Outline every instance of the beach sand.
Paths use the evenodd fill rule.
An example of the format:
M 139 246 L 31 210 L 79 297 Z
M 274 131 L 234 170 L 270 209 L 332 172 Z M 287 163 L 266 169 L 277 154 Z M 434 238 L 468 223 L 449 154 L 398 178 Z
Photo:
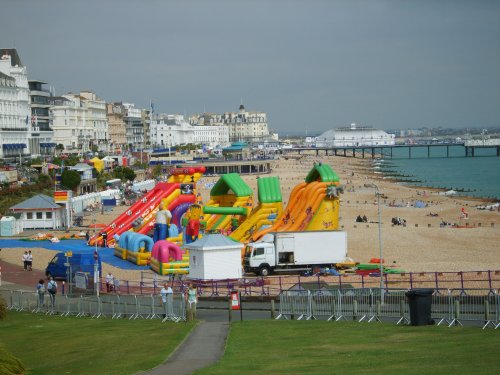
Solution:
M 369 160 L 330 156 L 326 157 L 311 156 L 303 156 L 300 160 L 282 159 L 273 162 L 271 175 L 279 176 L 284 202 L 288 202 L 288 197 L 294 186 L 303 181 L 315 162 L 327 163 L 337 172 L 345 189 L 341 199 L 340 224 L 342 229 L 347 232 L 348 244 L 348 255 L 357 262 L 366 263 L 372 258 L 379 258 L 378 213 L 377 199 L 373 188 L 366 188 L 363 184 L 376 183 L 382 196 L 380 203 L 383 258 L 388 266 L 394 264 L 407 271 L 421 272 L 438 271 L 465 271 L 500 270 L 500 212 L 479 210 L 474 207 L 484 204 L 481 200 L 440 195 L 436 189 L 414 188 L 400 185 L 396 182 L 382 179 L 381 175 L 372 173 Z M 140 281 L 141 271 L 127 271 L 103 264 L 103 274 L 109 271 L 122 280 Z M 44 269 L 55 252 L 44 249 L 32 249 L 34 257 L 33 268 Z M 25 248 L 3 249 L 0 255 L 3 261 L 22 265 L 21 258 Z M 205 203 L 209 201 L 210 185 L 219 179 L 215 176 L 202 178 L 197 185 Z M 97 223 L 109 223 L 128 207 L 122 206 L 115 208 L 112 213 L 96 214 Z M 257 198 L 257 175 L 241 176 L 249 185 Z M 407 227 L 391 225 L 392 217 L 400 217 L 406 219 Z M 464 228 L 440 227 L 441 220 L 458 224 Z M 355 223 L 357 215 L 366 215 L 369 223 Z M 412 205 L 418 200 L 424 202 L 429 206 L 422 208 L 416 208 Z M 468 220 L 460 219 L 462 207 L 469 213 Z M 93 216 L 86 216 L 83 225 L 92 224 Z M 392 202 L 401 207 L 391 207 Z M 429 216 L 430 212 L 439 216 Z

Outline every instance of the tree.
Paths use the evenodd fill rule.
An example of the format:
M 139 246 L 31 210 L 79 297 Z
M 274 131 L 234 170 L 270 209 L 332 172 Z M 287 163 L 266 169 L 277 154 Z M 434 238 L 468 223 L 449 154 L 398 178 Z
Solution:
M 51 179 L 49 175 L 41 174 L 38 177 L 38 183 L 45 186 L 50 184 L 51 183 Z
M 114 177 L 117 178 L 121 179 L 123 181 L 125 180 L 132 181 L 136 178 L 136 174 L 135 173 L 131 168 L 125 167 L 116 167 L 113 172 Z
M 156 178 L 162 175 L 163 173 L 162 169 L 162 165 L 158 164 L 159 165 L 155 165 L 152 170 L 152 177 L 155 178 Z
M 65 170 L 62 172 L 61 179 L 61 184 L 66 188 L 71 190 L 75 190 L 79 185 L 81 181 L 81 177 L 79 173 L 77 171 L 71 170 Z

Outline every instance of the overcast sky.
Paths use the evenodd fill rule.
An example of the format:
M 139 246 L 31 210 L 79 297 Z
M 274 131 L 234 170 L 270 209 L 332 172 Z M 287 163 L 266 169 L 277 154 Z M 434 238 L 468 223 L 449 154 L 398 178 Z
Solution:
M 44 80 L 54 87 L 57 95 L 89 89 L 106 101 L 126 101 L 147 109 L 152 98 L 157 113 L 191 113 L 236 111 L 242 101 L 248 111 L 267 111 L 270 128 L 284 135 L 299 132 L 317 133 L 353 123 L 384 129 L 431 127 L 479 127 L 500 126 L 500 1 L 471 0 L 367 1 L 310 0 L 306 1 L 248 0 L 110 1 L 0 0 L 0 48 L 16 47 L 30 79 Z

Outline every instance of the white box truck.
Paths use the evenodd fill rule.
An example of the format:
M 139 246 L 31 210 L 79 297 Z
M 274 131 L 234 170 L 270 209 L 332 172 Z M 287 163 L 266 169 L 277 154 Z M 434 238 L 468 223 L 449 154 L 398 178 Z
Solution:
M 312 269 L 314 266 L 334 268 L 336 264 L 345 262 L 347 257 L 347 239 L 346 232 L 340 231 L 304 231 L 302 232 L 275 232 L 266 234 L 260 241 L 248 244 L 246 248 L 243 263 L 245 272 L 253 272 L 265 276 L 269 275 L 273 272 L 286 271 L 306 271 Z

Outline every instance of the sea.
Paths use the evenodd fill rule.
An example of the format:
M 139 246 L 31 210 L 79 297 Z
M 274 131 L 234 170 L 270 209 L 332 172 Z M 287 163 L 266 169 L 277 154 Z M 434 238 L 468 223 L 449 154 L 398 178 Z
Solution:
M 393 149 L 392 157 L 386 156 L 374 160 L 374 171 L 378 171 L 386 178 L 393 178 L 399 180 L 401 184 L 416 186 L 439 188 L 456 191 L 457 195 L 461 195 L 500 200 L 500 157 L 496 156 L 496 149 L 482 149 L 476 148 L 474 157 L 465 157 L 465 148 L 461 146 L 449 146 L 449 158 L 445 146 L 435 146 L 430 148 L 429 158 L 427 147 L 412 147 L 410 159 L 408 148 L 401 148 Z

